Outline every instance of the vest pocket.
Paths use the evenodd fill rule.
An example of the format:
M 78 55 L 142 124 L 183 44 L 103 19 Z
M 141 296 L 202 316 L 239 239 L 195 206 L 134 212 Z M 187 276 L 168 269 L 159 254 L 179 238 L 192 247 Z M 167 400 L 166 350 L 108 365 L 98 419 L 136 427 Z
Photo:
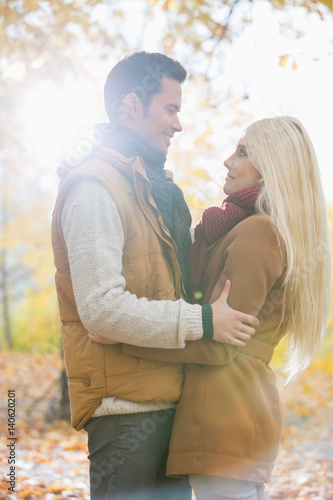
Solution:
M 67 376 L 69 380 L 78 383 L 82 383 L 82 387 L 89 389 L 100 388 L 105 387 L 105 376 L 103 363 L 101 362 L 104 358 L 104 345 L 96 343 L 89 340 L 87 330 L 83 327 L 82 323 L 74 322 L 62 324 L 62 336 Z

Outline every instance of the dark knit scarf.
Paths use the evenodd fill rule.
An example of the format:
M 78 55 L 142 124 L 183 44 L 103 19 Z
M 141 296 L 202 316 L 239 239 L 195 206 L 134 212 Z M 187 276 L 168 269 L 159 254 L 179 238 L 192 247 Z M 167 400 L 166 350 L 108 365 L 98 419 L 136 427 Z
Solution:
M 223 201 L 222 206 L 213 206 L 208 208 L 203 211 L 201 218 L 195 228 L 195 240 L 191 248 L 189 256 L 190 276 L 190 283 L 192 291 L 192 301 L 200 304 L 202 296 L 202 288 L 205 275 L 206 255 L 207 247 L 211 245 L 217 241 L 241 221 L 251 215 L 255 212 L 255 203 L 260 191 L 259 187 L 250 187 L 239 191 L 226 197 Z
M 166 156 L 151 148 L 148 143 L 125 127 L 116 126 L 110 126 L 109 129 L 103 127 L 103 144 L 107 146 L 111 147 L 127 157 L 138 156 L 143 160 L 147 176 L 151 184 L 151 194 L 161 215 L 164 224 L 168 229 L 177 246 L 178 252 L 178 261 L 184 280 L 185 288 L 188 289 L 189 282 L 188 261 L 188 255 L 191 244 L 190 230 L 191 222 L 191 215 L 188 207 L 185 201 L 183 191 L 166 174 L 164 167 L 166 160 Z

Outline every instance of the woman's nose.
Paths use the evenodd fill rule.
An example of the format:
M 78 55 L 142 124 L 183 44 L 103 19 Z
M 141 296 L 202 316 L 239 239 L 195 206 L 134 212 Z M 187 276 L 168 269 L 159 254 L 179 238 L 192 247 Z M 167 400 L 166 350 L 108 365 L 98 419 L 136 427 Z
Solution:
M 232 157 L 228 157 L 224 162 L 224 166 L 229 170 L 229 166 L 230 158 Z

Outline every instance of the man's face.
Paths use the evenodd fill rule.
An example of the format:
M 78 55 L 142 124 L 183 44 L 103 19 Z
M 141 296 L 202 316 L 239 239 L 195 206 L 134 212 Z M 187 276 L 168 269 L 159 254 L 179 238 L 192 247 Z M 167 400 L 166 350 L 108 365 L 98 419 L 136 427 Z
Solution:
M 182 131 L 182 127 L 178 117 L 181 106 L 182 91 L 180 83 L 174 79 L 169 77 L 162 77 L 162 88 L 160 93 L 154 95 L 151 100 L 149 106 L 145 108 L 141 102 L 140 116 L 136 123 L 134 131 L 148 143 L 153 148 L 163 154 L 166 155 L 172 138 L 176 132 Z

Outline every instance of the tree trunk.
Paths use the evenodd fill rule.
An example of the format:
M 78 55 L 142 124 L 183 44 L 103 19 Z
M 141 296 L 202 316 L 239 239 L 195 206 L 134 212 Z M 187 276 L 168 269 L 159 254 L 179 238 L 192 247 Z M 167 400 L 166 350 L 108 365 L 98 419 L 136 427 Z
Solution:
M 59 382 L 61 390 L 60 409 L 60 419 L 70 420 L 70 404 L 68 386 L 68 382 L 66 370 L 64 367 L 61 373 Z
M 0 254 L 1 258 L 0 267 L 0 277 L 2 297 L 2 311 L 3 325 L 6 342 L 8 349 L 13 349 L 13 344 L 12 337 L 10 316 L 9 309 L 9 287 L 7 270 L 6 261 L 6 248 L 1 248 Z M 3 208 L 3 212 L 5 211 Z

